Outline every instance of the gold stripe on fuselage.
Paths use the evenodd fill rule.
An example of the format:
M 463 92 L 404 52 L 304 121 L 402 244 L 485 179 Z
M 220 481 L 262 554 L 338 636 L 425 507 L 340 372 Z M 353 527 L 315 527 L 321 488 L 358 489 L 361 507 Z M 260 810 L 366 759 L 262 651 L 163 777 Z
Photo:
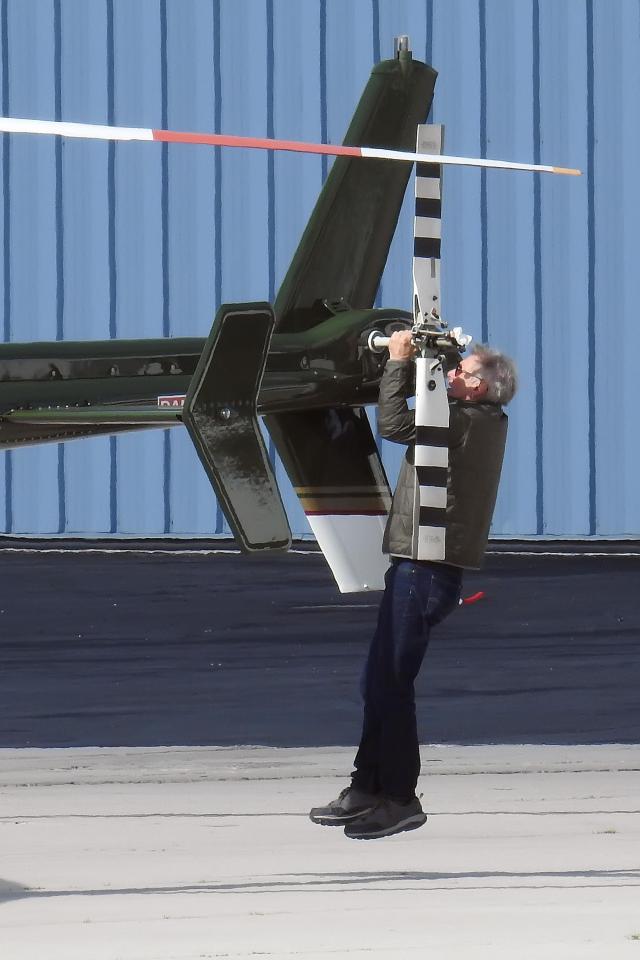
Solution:
M 375 495 L 390 496 L 389 488 L 385 485 L 352 486 L 347 484 L 340 486 L 326 486 L 322 485 L 298 487 L 294 487 L 296 494 L 300 497 L 309 496 L 318 497 L 331 496 L 335 495 L 339 496 L 344 495 L 351 496 L 366 495 L 377 496 Z
M 300 502 L 303 509 L 306 513 L 351 513 L 355 514 L 364 513 L 386 513 L 390 506 L 390 499 L 377 496 L 340 497 L 334 496 L 332 497 L 301 497 Z

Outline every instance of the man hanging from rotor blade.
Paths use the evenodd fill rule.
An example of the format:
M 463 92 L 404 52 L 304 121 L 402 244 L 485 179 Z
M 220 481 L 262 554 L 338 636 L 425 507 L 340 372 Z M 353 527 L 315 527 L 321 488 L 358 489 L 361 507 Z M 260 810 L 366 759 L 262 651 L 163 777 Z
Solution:
M 382 438 L 407 445 L 385 533 L 383 551 L 391 556 L 376 626 L 362 680 L 364 714 L 362 734 L 350 785 L 330 804 L 310 810 L 311 821 L 325 825 L 344 825 L 346 837 L 369 840 L 420 827 L 427 819 L 415 792 L 420 769 L 419 743 L 416 721 L 414 683 L 426 652 L 431 628 L 458 607 L 463 570 L 481 567 L 496 499 L 506 437 L 507 418 L 502 409 L 516 393 L 515 365 L 507 356 L 481 345 L 447 372 L 449 426 L 431 434 L 446 446 L 443 509 L 444 549 L 439 560 L 423 559 L 419 526 L 433 524 L 437 510 L 423 505 L 428 502 L 430 473 L 435 484 L 438 468 L 421 467 L 420 448 L 425 436 L 406 400 L 413 392 L 415 348 L 411 331 L 398 331 L 389 340 L 389 357 L 381 382 L 378 410 L 378 427 Z

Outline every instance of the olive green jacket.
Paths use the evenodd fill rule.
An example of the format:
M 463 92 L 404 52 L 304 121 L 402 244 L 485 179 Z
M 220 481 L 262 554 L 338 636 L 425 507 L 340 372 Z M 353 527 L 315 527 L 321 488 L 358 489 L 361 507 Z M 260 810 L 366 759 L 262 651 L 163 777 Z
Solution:
M 446 550 L 444 562 L 464 568 L 478 569 L 482 564 L 497 494 L 506 439 L 508 418 L 499 405 L 485 402 L 466 402 L 450 399 L 449 404 L 450 418 L 449 459 L 446 518 Z M 381 382 L 378 409 L 378 431 L 384 439 L 408 445 L 408 450 L 402 464 L 383 540 L 383 552 L 400 557 L 416 558 L 414 531 L 419 509 L 415 468 L 413 464 L 415 433 L 415 414 L 407 405 L 407 399 L 415 390 L 413 382 L 415 366 L 411 361 L 396 361 L 388 360 Z

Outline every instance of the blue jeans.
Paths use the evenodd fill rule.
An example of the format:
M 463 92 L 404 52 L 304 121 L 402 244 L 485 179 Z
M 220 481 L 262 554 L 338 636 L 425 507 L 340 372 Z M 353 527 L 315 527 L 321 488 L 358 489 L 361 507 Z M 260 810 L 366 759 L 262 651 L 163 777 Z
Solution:
M 362 737 L 354 763 L 353 786 L 368 793 L 381 794 L 404 803 L 414 797 L 420 768 L 419 744 L 416 719 L 414 681 L 418 674 L 428 645 L 430 630 L 457 607 L 460 595 L 462 570 L 448 565 L 397 559 L 393 561 L 385 576 L 385 589 L 380 606 L 376 631 L 372 640 L 362 680 L 364 715 Z

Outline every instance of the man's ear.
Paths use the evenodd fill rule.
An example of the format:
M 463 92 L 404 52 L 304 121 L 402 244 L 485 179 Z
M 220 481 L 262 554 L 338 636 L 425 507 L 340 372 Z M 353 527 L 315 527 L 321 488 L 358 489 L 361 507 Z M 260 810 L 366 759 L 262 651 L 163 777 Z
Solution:
M 476 393 L 476 399 L 480 400 L 483 397 L 488 393 L 489 385 L 485 380 L 481 380 L 478 384 L 474 389 Z

